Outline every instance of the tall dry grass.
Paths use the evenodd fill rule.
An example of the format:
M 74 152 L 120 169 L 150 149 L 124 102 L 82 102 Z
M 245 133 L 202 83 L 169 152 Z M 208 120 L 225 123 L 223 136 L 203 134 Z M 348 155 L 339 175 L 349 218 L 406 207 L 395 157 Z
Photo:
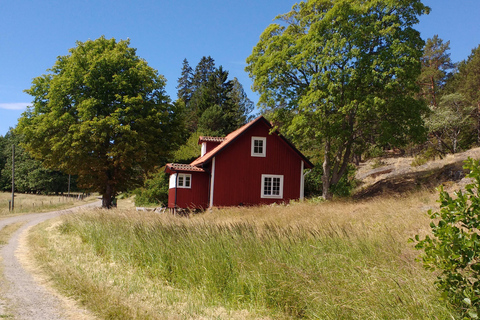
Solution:
M 436 195 L 427 191 L 400 197 L 379 198 L 368 201 L 338 201 L 322 203 L 293 203 L 287 206 L 277 206 L 223 209 L 183 218 L 129 210 L 93 211 L 62 218 L 54 225 L 37 228 L 30 238 L 36 257 L 62 290 L 87 305 L 102 318 L 121 319 L 326 319 L 450 319 L 452 315 L 441 302 L 433 286 L 435 275 L 425 271 L 415 259 L 417 254 L 407 240 L 414 235 L 428 232 L 429 219 L 425 211 L 435 206 Z

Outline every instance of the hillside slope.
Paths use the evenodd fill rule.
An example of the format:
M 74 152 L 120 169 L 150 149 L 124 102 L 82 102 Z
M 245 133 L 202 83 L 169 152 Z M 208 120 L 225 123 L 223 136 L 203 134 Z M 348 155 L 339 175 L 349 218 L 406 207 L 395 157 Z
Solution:
M 401 193 L 421 188 L 435 188 L 442 184 L 448 192 L 464 187 L 469 182 L 465 177 L 466 173 L 463 167 L 464 161 L 470 157 L 476 159 L 480 159 L 480 148 L 475 148 L 464 152 L 452 155 L 448 155 L 442 159 L 434 160 L 419 166 L 411 166 L 415 159 L 411 157 L 376 158 L 360 164 L 357 169 L 356 178 L 360 183 L 354 193 L 354 198 L 363 198 L 388 193 Z

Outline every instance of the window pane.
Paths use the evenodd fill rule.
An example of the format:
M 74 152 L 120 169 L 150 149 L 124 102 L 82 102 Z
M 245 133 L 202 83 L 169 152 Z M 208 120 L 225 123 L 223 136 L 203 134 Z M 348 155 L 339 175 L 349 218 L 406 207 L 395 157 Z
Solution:
M 183 187 L 184 185 L 184 177 L 183 175 L 179 175 L 178 180 L 178 185 L 179 187 Z
M 254 140 L 254 153 L 257 154 L 262 154 L 263 152 L 263 140 Z
M 265 177 L 264 184 L 264 195 L 272 195 L 272 178 L 270 177 Z
M 185 187 L 190 187 L 190 180 L 192 178 L 188 175 L 186 175 L 185 178 Z
M 280 178 L 273 178 L 272 193 L 272 195 L 280 195 Z

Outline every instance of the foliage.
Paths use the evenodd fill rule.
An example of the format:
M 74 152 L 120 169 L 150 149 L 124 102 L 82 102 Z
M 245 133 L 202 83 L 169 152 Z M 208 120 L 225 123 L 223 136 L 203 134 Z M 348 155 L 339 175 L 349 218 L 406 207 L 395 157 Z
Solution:
M 480 144 L 480 68 L 480 44 L 477 48 L 473 49 L 471 54 L 466 61 L 459 63 L 458 70 L 459 70 L 452 82 L 459 93 L 463 95 L 472 106 L 475 106 L 475 110 L 473 114 L 476 121 L 476 128 L 477 144 Z
M 223 136 L 235 130 L 247 122 L 250 118 L 249 114 L 253 111 L 253 102 L 249 100 L 237 78 L 228 81 L 228 71 L 224 70 L 222 66 L 216 68 L 214 59 L 210 57 L 203 57 L 194 70 L 189 65 L 186 59 L 183 61 L 182 74 L 178 81 L 178 97 L 185 105 L 187 123 L 187 127 L 190 133 L 199 131 L 204 135 Z
M 166 80 L 144 60 L 138 57 L 135 49 L 129 47 L 129 41 L 118 41 L 102 37 L 94 41 L 78 42 L 76 47 L 71 49 L 69 55 L 59 57 L 49 74 L 34 78 L 32 87 L 25 91 L 34 97 L 33 105 L 20 118 L 17 130 L 24 138 L 23 147 L 36 158 L 42 160 L 47 167 L 78 175 L 78 183 L 83 188 L 103 194 L 103 207 L 110 207 L 112 198 L 121 191 L 125 191 L 141 184 L 143 177 L 157 165 L 165 161 L 181 136 L 180 131 L 182 127 L 177 105 L 172 104 L 164 89 Z
M 420 241 L 418 234 L 415 238 L 418 242 L 415 248 L 424 250 L 422 257 L 425 268 L 430 269 L 437 269 L 442 271 L 436 283 L 449 301 L 464 317 L 476 319 L 480 316 L 480 236 L 478 232 L 480 228 L 480 160 L 468 159 L 464 168 L 472 171 L 466 177 L 473 178 L 473 183 L 466 186 L 465 192 L 457 191 L 455 200 L 441 188 L 440 193 L 440 211 L 432 213 L 430 209 L 429 214 L 434 221 L 431 222 L 432 236 L 427 236 Z
M 458 93 L 446 94 L 440 99 L 440 103 L 436 108 L 432 108 L 431 112 L 425 121 L 428 129 L 440 143 L 440 153 L 444 149 L 448 150 L 451 153 L 456 153 L 461 142 L 460 139 L 462 131 L 468 131 L 472 126 L 471 119 L 471 115 L 474 109 L 462 95 Z
M 260 93 L 259 105 L 269 112 L 273 112 L 274 120 L 284 124 L 283 132 L 302 148 L 309 148 L 312 143 L 320 146 L 323 160 L 323 171 L 332 173 L 323 177 L 323 192 L 325 199 L 330 197 L 330 186 L 337 184 L 346 173 L 355 154 L 360 155 L 369 144 L 397 146 L 424 138 L 422 115 L 425 110 L 424 104 L 414 98 L 418 88 L 416 83 L 421 67 L 420 60 L 424 43 L 419 34 L 413 27 L 418 21 L 418 16 L 428 12 L 429 8 L 424 6 L 420 0 L 405 1 L 385 0 L 354 1 L 310 0 L 295 5 L 290 12 L 276 17 L 277 22 L 267 27 L 247 60 L 247 70 L 254 82 L 253 89 Z
M 451 61 L 450 54 L 446 52 L 450 49 L 449 45 L 450 41 L 445 42 L 436 35 L 432 38 L 427 39 L 424 49 L 423 55 L 421 59 L 422 68 L 421 73 L 418 79 L 419 84 L 421 87 L 421 91 L 420 95 L 426 100 L 428 105 L 435 109 L 438 105 L 438 100 L 440 95 L 440 91 L 445 85 L 447 79 L 450 75 L 449 70 L 454 69 L 454 65 Z
M 142 188 L 139 188 L 134 191 L 135 197 L 135 206 L 143 206 L 156 205 L 167 206 L 168 201 L 169 181 L 169 175 L 165 171 L 165 167 L 162 167 L 159 169 L 148 178 L 146 179 Z
M 305 195 L 307 198 L 312 197 L 317 197 L 322 195 L 322 182 L 323 170 L 322 165 L 318 163 L 311 170 L 306 173 L 305 178 Z M 348 167 L 348 171 L 336 184 L 331 186 L 331 192 L 333 196 L 345 197 L 350 196 L 352 192 L 358 184 L 355 178 L 356 167 L 352 163 Z
M 198 143 L 199 138 L 201 135 L 199 131 L 192 133 L 184 145 L 180 146 L 179 149 L 174 152 L 173 157 L 173 161 L 180 163 L 186 163 L 186 164 L 190 163 L 201 155 L 201 149 Z
M 8 148 L 8 144 L 6 138 L 2 136 L 0 136 L 0 190 L 3 189 L 3 180 L 2 171 L 5 167 L 6 161 L 7 161 L 7 157 L 5 153 L 7 148 Z
M 40 193 L 45 194 L 56 193 L 54 194 L 68 192 L 68 176 L 58 171 L 51 170 L 44 168 L 41 162 L 35 159 L 21 147 L 21 137 L 17 135 L 11 129 L 3 139 L 5 147 L 3 153 L 5 164 L 0 170 L 0 190 L 5 191 L 11 191 L 12 173 L 12 145 L 15 145 L 15 191 L 23 193 Z M 77 191 L 75 177 L 71 181 L 71 191 Z

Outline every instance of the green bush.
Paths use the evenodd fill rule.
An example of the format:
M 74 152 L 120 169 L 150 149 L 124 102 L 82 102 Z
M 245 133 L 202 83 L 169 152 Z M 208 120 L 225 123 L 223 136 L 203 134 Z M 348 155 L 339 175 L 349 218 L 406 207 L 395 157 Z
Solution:
M 134 190 L 135 198 L 135 206 L 152 206 L 161 205 L 166 206 L 168 201 L 169 179 L 169 175 L 164 171 L 165 167 L 162 167 L 155 173 L 152 176 L 145 180 L 144 187 Z
M 425 269 L 437 269 L 441 271 L 436 283 L 449 303 L 460 313 L 463 318 L 472 319 L 478 319 L 480 312 L 480 236 L 479 232 L 480 226 L 480 165 L 479 160 L 468 159 L 464 167 L 470 171 L 467 177 L 473 178 L 473 183 L 466 186 L 465 192 L 456 192 L 456 199 L 453 198 L 441 188 L 440 193 L 440 212 L 428 211 L 433 220 L 430 224 L 433 236 L 427 236 L 422 240 L 415 236 L 417 243 L 415 248 L 424 250 L 422 257 Z
M 315 164 L 314 168 L 305 175 L 305 196 L 308 198 L 322 196 L 322 179 L 323 171 L 322 164 L 323 163 L 319 162 Z M 357 182 L 355 178 L 356 167 L 352 164 L 348 166 L 347 172 L 340 180 L 337 184 L 330 186 L 332 194 L 335 196 L 344 197 L 350 196 L 353 189 L 357 186 Z

